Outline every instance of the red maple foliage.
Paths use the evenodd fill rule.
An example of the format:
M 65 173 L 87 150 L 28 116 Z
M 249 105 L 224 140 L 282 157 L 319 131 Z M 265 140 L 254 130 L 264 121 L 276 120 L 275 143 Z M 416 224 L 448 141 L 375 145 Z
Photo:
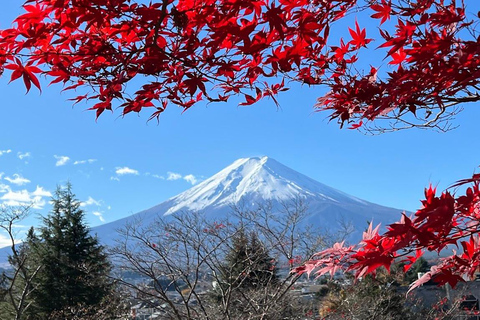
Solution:
M 224 102 L 234 95 L 243 97 L 242 105 L 250 105 L 268 96 L 276 102 L 277 93 L 287 90 L 284 80 L 328 87 L 328 92 L 318 99 L 316 109 L 330 113 L 330 118 L 352 129 L 385 131 L 411 127 L 432 127 L 444 130 L 449 128 L 449 120 L 462 103 L 480 101 L 480 38 L 477 30 L 480 14 L 466 7 L 464 1 L 434 0 L 161 0 L 148 2 L 128 0 L 27 0 L 23 7 L 26 12 L 15 19 L 11 28 L 0 31 L 0 71 L 11 70 L 11 81 L 22 78 L 28 92 L 32 85 L 40 89 L 39 74 L 45 76 L 51 84 L 62 83 L 67 91 L 85 89 L 71 101 L 91 100 L 97 116 L 118 105 L 124 114 L 153 107 L 152 118 L 158 117 L 170 103 L 186 110 L 201 101 Z M 437 197 L 435 189 L 428 188 L 422 208 L 412 217 L 403 216 L 401 221 L 388 227 L 388 231 L 381 235 L 371 227 L 359 246 L 338 245 L 317 255 L 317 259 L 296 270 L 302 272 L 332 273 L 343 267 L 356 272 L 357 276 L 374 272 L 380 266 L 389 267 L 395 259 L 403 258 L 409 267 L 425 250 L 440 251 L 448 245 L 458 245 L 462 252 L 444 259 L 413 286 L 433 278 L 439 282 L 455 284 L 464 275 L 472 276 L 479 266 L 479 175 L 471 179 L 462 180 L 456 185 L 473 184 L 462 197 L 446 191 Z M 367 72 L 358 71 L 358 59 L 372 42 L 371 32 L 359 18 L 340 39 L 332 38 L 330 30 L 341 20 L 356 12 L 369 15 L 381 35 L 376 47 L 386 58 Z
M 287 90 L 285 80 L 330 87 L 328 93 L 318 100 L 317 110 L 326 110 L 342 125 L 350 123 L 350 128 L 380 130 L 417 126 L 448 128 L 447 121 L 460 103 L 478 101 L 480 97 L 477 91 L 480 68 L 479 41 L 475 28 L 479 19 L 459 1 L 431 0 L 426 1 L 386 0 L 275 0 L 169 0 L 146 2 L 126 0 L 29 0 L 23 6 L 25 13 L 16 18 L 11 28 L 0 31 L 0 67 L 12 70 L 11 80 L 23 78 L 28 92 L 32 83 L 39 89 L 38 73 L 50 78 L 50 83 L 63 83 L 66 91 L 84 87 L 89 91 L 72 99 L 76 103 L 85 100 L 95 101 L 91 108 L 98 115 L 119 105 L 124 114 L 141 111 L 144 107 L 153 108 L 152 117 L 158 117 L 170 103 L 188 109 L 200 101 L 226 101 L 233 95 L 244 96 L 243 105 L 250 105 L 265 97 L 275 98 L 279 92 Z M 378 47 L 386 51 L 385 59 L 392 68 L 386 71 L 375 65 L 368 74 L 363 74 L 355 67 L 360 54 L 372 40 L 358 21 L 343 38 L 331 38 L 330 31 L 336 22 L 352 13 L 359 12 L 378 21 L 381 38 Z M 390 119 L 387 126 L 379 126 L 380 119 Z
M 226 101 L 233 95 L 241 95 L 246 100 L 240 105 L 250 105 L 265 97 L 274 98 L 281 91 L 286 90 L 284 83 L 286 77 L 310 84 L 320 83 L 328 62 L 328 53 L 324 53 L 331 23 L 342 17 L 356 2 L 345 0 L 323 1 L 290 0 L 275 1 L 211 0 L 166 0 L 147 3 L 124 0 L 29 0 L 24 4 L 25 13 L 16 18 L 12 28 L 1 31 L 0 46 L 2 59 L 0 63 L 13 70 L 12 80 L 22 76 L 28 89 L 31 83 L 37 86 L 38 82 L 34 74 L 40 70 L 54 83 L 63 83 L 68 91 L 84 87 L 91 91 L 73 99 L 76 103 L 85 100 L 95 100 L 91 109 L 96 110 L 97 117 L 105 110 L 111 110 L 116 102 L 125 113 L 138 112 L 145 107 L 155 107 L 152 117 L 158 117 L 170 103 L 187 109 L 202 100 L 213 101 Z M 366 44 L 365 31 L 357 26 L 356 31 L 351 31 L 354 38 L 348 47 L 359 47 Z M 135 90 L 127 89 L 127 84 L 137 85 L 141 80 L 141 86 Z
M 454 249 L 452 255 L 441 259 L 440 263 L 432 267 L 430 271 L 411 285 L 410 291 L 428 281 L 432 280 L 440 284 L 448 283 L 453 286 L 469 277 L 473 278 L 480 267 L 480 239 L 479 235 L 480 217 L 480 174 L 475 174 L 472 178 L 463 180 L 451 187 L 456 187 L 466 184 L 471 184 L 462 196 L 454 196 L 448 190 L 437 196 L 435 188 L 430 187 L 425 190 L 425 198 L 422 202 L 423 206 L 412 217 L 408 217 L 404 214 L 399 222 L 389 225 L 385 233 L 379 235 L 379 225 L 374 230 L 371 223 L 362 240 L 358 245 L 346 246 L 337 243 L 333 248 L 317 253 L 314 259 L 294 271 L 311 274 L 314 270 L 317 275 L 335 272 L 341 270 L 354 272 L 357 278 L 373 272 L 380 267 L 389 268 L 396 261 L 405 262 L 405 272 L 411 267 L 413 263 L 427 251 L 439 252 L 445 249 Z M 460 249 L 458 254 L 455 249 Z

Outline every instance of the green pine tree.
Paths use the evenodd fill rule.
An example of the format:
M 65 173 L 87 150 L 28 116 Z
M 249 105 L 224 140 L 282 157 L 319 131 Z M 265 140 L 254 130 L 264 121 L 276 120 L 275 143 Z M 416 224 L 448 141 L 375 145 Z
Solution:
M 255 233 L 247 234 L 245 230 L 241 229 L 233 239 L 232 243 L 232 247 L 225 259 L 226 262 L 222 268 L 224 282 L 233 287 L 237 287 L 245 289 L 256 289 L 264 287 L 268 285 L 272 285 L 278 282 L 278 277 L 274 259 L 269 254 L 266 248 Z
M 104 298 L 110 294 L 111 288 L 108 278 L 111 266 L 103 247 L 99 244 L 97 239 L 89 234 L 89 229 L 84 221 L 84 212 L 80 207 L 80 203 L 73 194 L 71 185 L 67 184 L 65 188 L 58 187 L 52 200 L 53 208 L 49 215 L 43 219 L 43 226 L 39 228 L 38 235 L 30 234 L 27 242 L 33 255 L 37 258 L 42 268 L 35 281 L 36 287 L 34 294 L 35 301 L 41 311 L 47 315 L 69 308 L 81 306 L 90 307 L 100 304 Z
M 245 315 L 263 313 L 268 305 L 270 297 L 264 292 L 275 291 L 276 285 L 281 285 L 279 279 L 275 262 L 256 233 L 252 232 L 248 233 L 242 227 L 231 240 L 230 248 L 225 257 L 225 262 L 218 268 L 218 282 L 211 294 L 212 303 L 221 306 L 219 318 L 243 319 Z M 264 319 L 271 319 L 265 316 Z M 227 310 L 223 306 L 228 306 Z

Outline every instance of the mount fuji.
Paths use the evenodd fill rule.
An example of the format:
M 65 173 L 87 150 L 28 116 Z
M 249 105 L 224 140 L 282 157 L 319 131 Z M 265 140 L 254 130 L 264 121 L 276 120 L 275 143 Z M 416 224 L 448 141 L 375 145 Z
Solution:
M 304 223 L 315 227 L 333 229 L 339 225 L 339 221 L 345 221 L 351 223 L 356 230 L 351 236 L 351 240 L 359 240 L 362 232 L 367 225 L 367 221 L 372 221 L 376 224 L 380 223 L 384 226 L 398 220 L 402 210 L 385 207 L 352 196 L 316 181 L 268 157 L 253 157 L 239 159 L 216 174 L 193 187 L 149 209 L 119 220 L 92 228 L 92 232 L 97 234 L 103 244 L 111 245 L 118 236 L 117 230 L 131 221 L 140 220 L 142 224 L 147 225 L 159 216 L 167 216 L 178 212 L 199 211 L 203 212 L 210 218 L 221 217 L 231 212 L 232 205 L 240 205 L 246 209 L 254 209 L 260 205 L 268 203 L 274 207 L 295 199 L 303 199 L 307 207 L 307 216 Z

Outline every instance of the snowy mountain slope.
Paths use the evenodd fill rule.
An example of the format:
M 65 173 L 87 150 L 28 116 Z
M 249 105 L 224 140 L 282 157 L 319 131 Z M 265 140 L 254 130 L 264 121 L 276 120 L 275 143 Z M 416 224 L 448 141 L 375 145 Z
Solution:
M 240 159 L 205 181 L 171 199 L 174 205 L 168 209 L 167 214 L 181 210 L 200 210 L 212 206 L 222 206 L 237 202 L 241 199 L 254 197 L 260 200 L 288 200 L 296 197 L 313 198 L 320 200 L 338 202 L 358 202 L 362 204 L 362 200 L 352 197 L 313 180 L 287 167 L 268 157 L 250 158 Z
M 335 229 L 341 220 L 351 222 L 358 232 L 352 235 L 352 240 L 359 239 L 369 220 L 385 225 L 399 219 L 401 210 L 389 208 L 371 203 L 347 194 L 316 181 L 283 165 L 271 158 L 265 157 L 239 159 L 218 173 L 180 194 L 156 206 L 123 219 L 93 228 L 93 232 L 97 234 L 104 244 L 111 245 L 118 236 L 117 230 L 135 219 L 140 219 L 146 225 L 153 221 L 157 216 L 167 216 L 176 212 L 193 211 L 201 210 L 211 217 L 221 217 L 231 211 L 231 206 L 241 204 L 243 208 L 252 209 L 268 202 L 276 206 L 294 199 L 303 198 L 308 207 L 308 214 L 305 224 L 321 228 Z

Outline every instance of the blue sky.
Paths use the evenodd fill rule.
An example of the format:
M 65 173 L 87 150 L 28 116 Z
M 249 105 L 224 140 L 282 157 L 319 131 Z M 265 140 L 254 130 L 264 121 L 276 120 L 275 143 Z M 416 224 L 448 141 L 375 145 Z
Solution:
M 182 114 L 180 109 L 171 106 L 161 117 L 159 123 L 146 121 L 150 114 L 148 110 L 122 118 L 118 111 L 111 114 L 105 113 L 96 122 L 94 112 L 86 111 L 88 104 L 73 105 L 69 100 L 73 93 L 61 93 L 60 86 L 44 87 L 41 95 L 35 89 L 26 95 L 22 82 L 8 83 L 9 75 L 0 78 L 0 126 L 2 134 L 0 140 L 0 201 L 7 202 L 39 200 L 31 217 L 23 222 L 25 226 L 38 224 L 38 217 L 49 210 L 48 200 L 57 185 L 70 181 L 79 199 L 84 202 L 87 221 L 92 226 L 110 222 L 158 204 L 212 175 L 239 158 L 266 155 L 316 180 L 368 201 L 401 209 L 414 210 L 419 207 L 424 187 L 431 183 L 443 189 L 459 179 L 469 177 L 480 164 L 480 149 L 478 145 L 478 122 L 480 111 L 476 105 L 467 105 L 455 121 L 459 128 L 446 133 L 423 130 L 410 130 L 375 136 L 367 136 L 353 130 L 340 130 L 336 124 L 327 122 L 327 113 L 314 113 L 313 105 L 324 89 L 294 86 L 279 97 L 280 109 L 267 99 L 251 107 L 238 107 L 236 103 L 199 105 Z M 0 28 L 6 27 L 18 11 L 19 4 L 8 2 L 0 15 Z

